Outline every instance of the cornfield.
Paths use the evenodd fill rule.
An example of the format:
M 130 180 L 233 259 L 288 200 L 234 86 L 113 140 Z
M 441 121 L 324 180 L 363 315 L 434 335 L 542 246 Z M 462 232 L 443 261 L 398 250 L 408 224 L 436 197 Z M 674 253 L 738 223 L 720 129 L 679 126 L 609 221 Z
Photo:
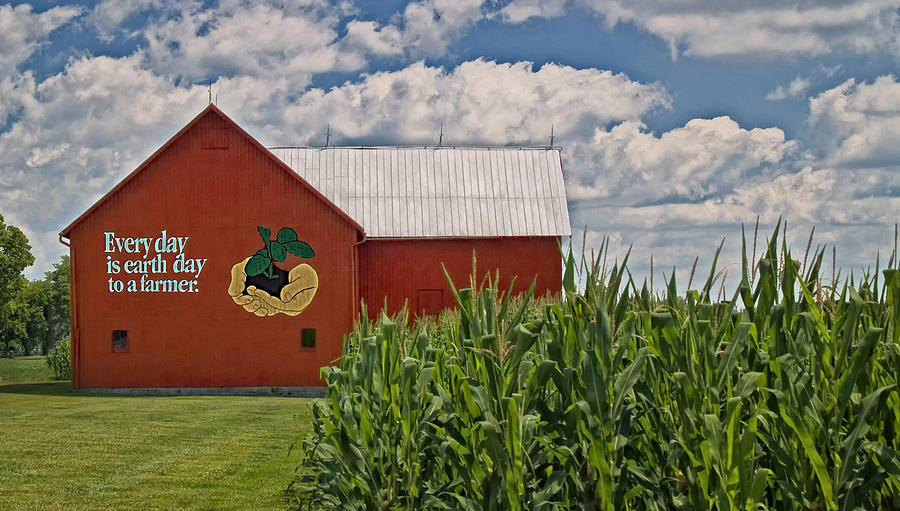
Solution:
M 678 295 L 674 275 L 666 281 L 667 292 L 659 296 L 634 282 L 624 261 L 607 266 L 605 254 L 578 262 L 570 250 L 566 257 L 562 297 L 539 304 L 500 293 L 493 284 L 453 290 L 459 307 L 436 323 L 408 326 L 403 315 L 372 324 L 365 320 L 345 340 L 339 366 L 322 368 L 329 392 L 314 406 L 314 433 L 302 442 L 305 456 L 291 489 L 302 509 L 588 509 L 595 510 L 741 509 L 900 510 L 900 397 L 896 388 L 900 369 L 900 279 L 893 263 L 855 279 L 823 279 L 824 248 L 813 252 L 808 264 L 794 260 L 776 228 L 756 265 L 744 250 L 741 281 L 730 300 L 713 298 L 716 262 L 702 288 Z

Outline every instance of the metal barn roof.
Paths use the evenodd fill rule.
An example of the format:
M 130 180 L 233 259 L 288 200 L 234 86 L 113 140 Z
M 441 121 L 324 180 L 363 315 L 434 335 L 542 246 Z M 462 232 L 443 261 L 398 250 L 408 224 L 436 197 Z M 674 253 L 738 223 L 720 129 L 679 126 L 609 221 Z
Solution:
M 269 150 L 363 227 L 370 238 L 393 237 L 567 236 L 571 235 L 559 148 L 482 147 L 277 147 Z

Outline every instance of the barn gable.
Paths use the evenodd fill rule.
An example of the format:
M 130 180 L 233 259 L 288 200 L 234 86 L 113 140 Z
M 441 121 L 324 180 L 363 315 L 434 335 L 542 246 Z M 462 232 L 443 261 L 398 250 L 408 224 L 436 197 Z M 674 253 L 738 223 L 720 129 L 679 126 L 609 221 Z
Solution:
M 85 219 L 96 211 L 115 194 L 125 187 L 173 145 L 199 124 L 208 116 L 212 116 L 216 119 L 212 126 L 202 127 L 201 144 L 203 148 L 211 150 L 222 149 L 227 137 L 227 132 L 234 129 L 242 138 L 277 162 L 278 166 L 314 195 L 324 202 L 362 234 L 365 234 L 362 226 L 350 217 L 317 189 L 273 155 L 260 143 L 213 104 L 208 106 L 134 170 L 70 224 L 60 232 L 60 236 L 68 238 L 72 230 Z
M 275 147 L 271 151 L 364 227 L 369 238 L 517 237 L 553 236 L 571 235 L 559 148 L 539 147 Z

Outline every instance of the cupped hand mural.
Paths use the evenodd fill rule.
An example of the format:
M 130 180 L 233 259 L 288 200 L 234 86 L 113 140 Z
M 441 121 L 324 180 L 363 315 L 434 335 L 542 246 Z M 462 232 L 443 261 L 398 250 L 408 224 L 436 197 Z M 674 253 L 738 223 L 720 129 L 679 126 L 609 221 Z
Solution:
M 270 240 L 271 232 L 268 228 L 259 226 L 258 231 L 266 246 L 255 254 L 235 264 L 231 271 L 231 281 L 228 291 L 234 302 L 249 312 L 261 317 L 274 316 L 281 313 L 291 316 L 297 315 L 307 308 L 312 301 L 318 288 L 318 276 L 314 268 L 308 264 L 301 263 L 288 270 L 282 269 L 274 263 L 285 262 L 288 253 L 298 257 L 308 259 L 316 254 L 310 245 L 298 239 L 297 233 L 293 229 L 285 227 L 279 230 L 275 240 Z

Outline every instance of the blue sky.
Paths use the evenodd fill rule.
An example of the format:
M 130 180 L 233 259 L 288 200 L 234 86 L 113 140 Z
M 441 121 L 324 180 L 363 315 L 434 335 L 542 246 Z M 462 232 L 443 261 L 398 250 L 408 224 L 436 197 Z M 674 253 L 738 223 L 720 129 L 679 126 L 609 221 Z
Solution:
M 334 144 L 435 144 L 442 123 L 447 144 L 546 145 L 552 125 L 563 153 L 573 232 L 588 231 L 588 244 L 596 248 L 607 235 L 616 255 L 633 245 L 632 269 L 645 276 L 653 253 L 657 269 L 677 267 L 683 279 L 696 255 L 704 265 L 722 237 L 727 237 L 724 265 L 737 270 L 741 222 L 753 224 L 758 214 L 765 233 L 784 215 L 793 246 L 801 253 L 813 225 L 820 243 L 837 246 L 838 265 L 854 271 L 891 252 L 900 203 L 900 106 L 900 1 L 741 2 L 729 0 L 464 0 L 297 2 L 235 1 L 107 0 L 93 3 L 21 2 L 0 5 L 0 215 L 29 235 L 37 261 L 26 275 L 36 279 L 65 252 L 56 234 L 205 107 L 209 82 L 220 108 L 267 145 L 323 144 L 325 125 L 332 126 Z

